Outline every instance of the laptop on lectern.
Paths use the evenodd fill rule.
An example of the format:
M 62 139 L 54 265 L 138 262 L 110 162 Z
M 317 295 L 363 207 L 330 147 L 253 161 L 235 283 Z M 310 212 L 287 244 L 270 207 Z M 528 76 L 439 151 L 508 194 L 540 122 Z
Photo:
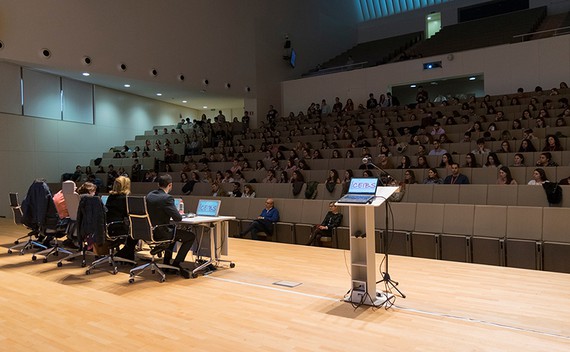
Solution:
M 200 199 L 196 210 L 196 216 L 217 217 L 219 213 L 221 202 L 220 200 L 204 199 Z
M 337 201 L 339 203 L 366 204 L 371 203 L 375 196 L 378 183 L 378 178 L 352 178 L 350 182 L 348 193 Z

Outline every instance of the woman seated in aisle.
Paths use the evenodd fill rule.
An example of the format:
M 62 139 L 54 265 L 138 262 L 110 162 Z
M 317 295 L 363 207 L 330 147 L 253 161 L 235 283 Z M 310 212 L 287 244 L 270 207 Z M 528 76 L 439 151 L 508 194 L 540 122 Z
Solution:
M 500 166 L 502 167 L 499 167 L 498 175 L 497 184 L 508 185 L 517 185 L 517 181 L 513 179 L 511 172 L 509 168 L 505 166 Z
M 528 183 L 528 185 L 541 185 L 546 182 L 550 182 L 549 181 L 543 168 L 537 168 L 533 170 L 532 178 Z
M 442 178 L 440 177 L 436 168 L 430 168 L 428 171 L 428 176 L 424 179 L 423 184 L 442 184 L 443 182 Z
M 129 233 L 127 205 L 126 197 L 130 194 L 131 181 L 128 177 L 119 176 L 114 182 L 105 206 L 107 212 L 106 215 L 106 219 L 107 223 L 123 221 L 125 225 L 122 229 L 126 235 Z M 115 256 L 134 261 L 135 253 L 135 249 L 138 241 L 133 239 L 131 236 L 128 236 L 125 244 L 122 249 L 117 252 Z M 118 226 L 117 229 L 120 230 Z

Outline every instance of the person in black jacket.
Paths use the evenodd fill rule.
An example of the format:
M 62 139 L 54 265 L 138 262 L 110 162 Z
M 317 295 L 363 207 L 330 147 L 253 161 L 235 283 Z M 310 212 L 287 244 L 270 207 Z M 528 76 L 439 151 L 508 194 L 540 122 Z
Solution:
M 171 219 L 175 222 L 179 222 L 183 219 L 174 203 L 174 198 L 169 193 L 172 189 L 172 177 L 168 174 L 164 174 L 158 178 L 158 184 L 159 188 L 148 193 L 146 198 L 148 213 L 153 226 L 169 224 Z M 165 251 L 163 261 L 166 264 L 176 266 L 180 268 L 180 274 L 185 278 L 189 278 L 190 274 L 188 270 L 184 269 L 180 265 L 185 259 L 195 239 L 195 234 L 192 232 L 178 226 L 175 239 L 182 242 L 176 257 L 171 264 L 172 254 L 175 245 L 174 241 Z M 156 240 L 161 240 L 160 232 L 154 234 Z
M 343 214 L 339 213 L 338 207 L 334 202 L 330 202 L 329 205 L 330 210 L 327 213 L 321 224 L 313 226 L 309 240 L 307 245 L 320 245 L 320 240 L 323 236 L 327 237 L 331 237 L 333 229 L 339 226 L 342 222 Z
M 106 219 L 107 223 L 122 221 L 125 223 L 124 227 L 116 226 L 113 227 L 113 231 L 129 234 L 128 219 L 128 215 L 126 198 L 130 193 L 130 188 L 131 182 L 129 178 L 124 176 L 120 176 L 115 179 L 112 189 L 106 203 Z M 125 259 L 134 260 L 136 246 L 138 241 L 133 239 L 131 236 L 128 236 L 124 247 L 115 254 L 117 256 Z
M 44 179 L 36 179 L 29 188 L 26 197 L 22 203 L 22 223 L 28 227 L 33 231 L 40 234 L 38 238 L 46 247 L 50 247 L 53 236 L 49 235 L 45 235 L 47 230 L 53 230 L 56 228 L 59 218 L 52 195 Z

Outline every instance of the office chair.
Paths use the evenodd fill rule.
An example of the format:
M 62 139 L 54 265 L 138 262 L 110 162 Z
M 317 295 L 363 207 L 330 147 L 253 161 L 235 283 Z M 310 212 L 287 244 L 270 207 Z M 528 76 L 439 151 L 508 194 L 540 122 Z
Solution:
M 117 221 L 106 224 L 105 241 L 109 248 L 109 253 L 103 257 L 96 260 L 90 265 L 86 271 L 86 275 L 90 275 L 92 269 L 104 263 L 108 263 L 113 268 L 111 273 L 114 275 L 118 272 L 117 262 L 129 263 L 135 265 L 137 265 L 135 261 L 120 257 L 115 256 L 116 251 L 120 244 L 124 243 L 129 233 L 128 226 L 122 221 Z
M 20 237 L 14 241 L 14 245 L 8 249 L 8 254 L 11 254 L 14 250 L 19 250 L 21 256 L 27 250 L 35 248 L 46 249 L 47 247 L 43 244 L 33 239 L 38 238 L 39 232 L 24 224 L 22 221 L 23 216 L 21 207 L 18 200 L 18 193 L 9 193 L 10 203 L 10 207 L 12 211 L 14 223 L 17 225 L 25 226 L 30 232 L 26 235 Z M 27 238 L 29 239 L 25 242 L 20 243 L 21 240 Z
M 129 196 L 127 199 L 127 208 L 130 225 L 130 235 L 135 240 L 141 240 L 150 247 L 151 261 L 130 270 L 130 274 L 129 283 L 134 283 L 134 277 L 140 275 L 149 268 L 152 273 L 158 273 L 160 276 L 160 282 L 166 281 L 166 276 L 162 269 L 169 269 L 179 272 L 180 268 L 173 266 L 155 262 L 155 256 L 163 251 L 173 242 L 176 234 L 176 226 L 168 224 L 153 226 L 149 216 L 146 201 L 146 197 L 137 197 Z M 161 240 L 155 239 L 155 233 L 160 230 L 162 234 L 169 233 L 168 238 Z
M 82 257 L 81 267 L 86 267 L 86 255 L 95 256 L 95 253 L 88 248 L 95 243 L 103 243 L 105 239 L 106 230 L 104 206 L 99 196 L 81 195 L 77 209 L 77 233 L 80 246 L 79 250 L 75 253 L 71 254 L 66 257 L 61 259 L 57 264 L 58 268 L 62 266 L 64 260 L 69 261 L 73 260 L 78 257 Z
M 71 239 L 76 229 L 76 223 L 79 200 L 79 196 L 75 191 L 76 186 L 74 182 L 69 180 L 62 183 L 62 191 L 69 214 L 69 218 L 64 219 L 60 219 L 60 224 L 58 224 L 58 228 L 53 232 L 54 240 L 53 247 L 36 253 L 32 256 L 32 260 L 36 260 L 38 255 L 44 255 L 43 263 L 47 263 L 49 255 L 57 256 L 61 253 L 71 255 L 73 252 L 61 246 L 59 239 L 65 236 Z M 58 266 L 62 266 L 59 263 L 58 261 Z

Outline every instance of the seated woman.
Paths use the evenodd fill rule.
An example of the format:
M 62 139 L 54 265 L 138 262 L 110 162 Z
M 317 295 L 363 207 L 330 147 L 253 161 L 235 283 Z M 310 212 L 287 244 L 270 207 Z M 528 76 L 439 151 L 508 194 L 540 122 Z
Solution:
M 510 166 L 515 167 L 525 167 L 525 159 L 524 155 L 520 153 L 516 153 L 514 156 L 514 163 Z
M 487 156 L 487 161 L 484 165 L 484 167 L 500 167 L 501 165 L 501 163 L 496 153 L 492 152 Z
M 409 169 L 405 171 L 404 176 L 404 183 L 407 184 L 415 184 L 417 183 L 415 174 L 416 173 L 412 170 Z
M 127 202 L 126 198 L 130 193 L 131 182 L 129 178 L 120 175 L 114 182 L 105 206 L 106 208 L 106 219 L 107 223 L 122 221 L 126 224 L 122 229 L 125 233 L 129 233 L 128 222 Z M 125 245 L 116 253 L 116 257 L 120 257 L 125 259 L 134 260 L 135 254 L 135 249 L 138 242 L 128 235 Z M 115 231 L 121 231 L 120 226 L 115 227 Z
M 320 246 L 321 242 L 320 241 L 322 236 L 328 237 L 332 237 L 332 231 L 341 224 L 343 216 L 338 210 L 338 208 L 334 202 L 329 202 L 329 211 L 325 216 L 321 224 L 313 226 L 309 240 L 306 245 L 313 245 Z
M 252 185 L 248 184 L 247 184 L 245 185 L 244 186 L 244 190 L 241 197 L 244 198 L 255 198 L 255 191 Z
M 454 162 L 452 155 L 449 153 L 445 153 L 444 155 L 443 153 L 442 159 L 439 166 L 441 168 L 445 168 L 449 171 L 451 171 L 451 166 Z
M 477 164 L 477 159 L 474 153 L 469 153 L 466 155 L 465 162 L 465 163 L 463 167 L 468 168 L 475 168 L 479 167 L 478 162 Z
M 537 168 L 533 171 L 532 178 L 528 183 L 528 185 L 541 185 L 546 182 L 550 182 L 549 181 L 543 168 Z
M 516 180 L 514 180 L 511 174 L 511 172 L 509 168 L 505 166 L 501 166 L 499 169 L 498 174 L 497 184 L 510 185 L 517 185 L 517 184 Z
M 428 171 L 428 177 L 424 179 L 423 184 L 441 184 L 444 182 L 443 181 L 439 175 L 437 169 L 435 168 L 430 168 Z

